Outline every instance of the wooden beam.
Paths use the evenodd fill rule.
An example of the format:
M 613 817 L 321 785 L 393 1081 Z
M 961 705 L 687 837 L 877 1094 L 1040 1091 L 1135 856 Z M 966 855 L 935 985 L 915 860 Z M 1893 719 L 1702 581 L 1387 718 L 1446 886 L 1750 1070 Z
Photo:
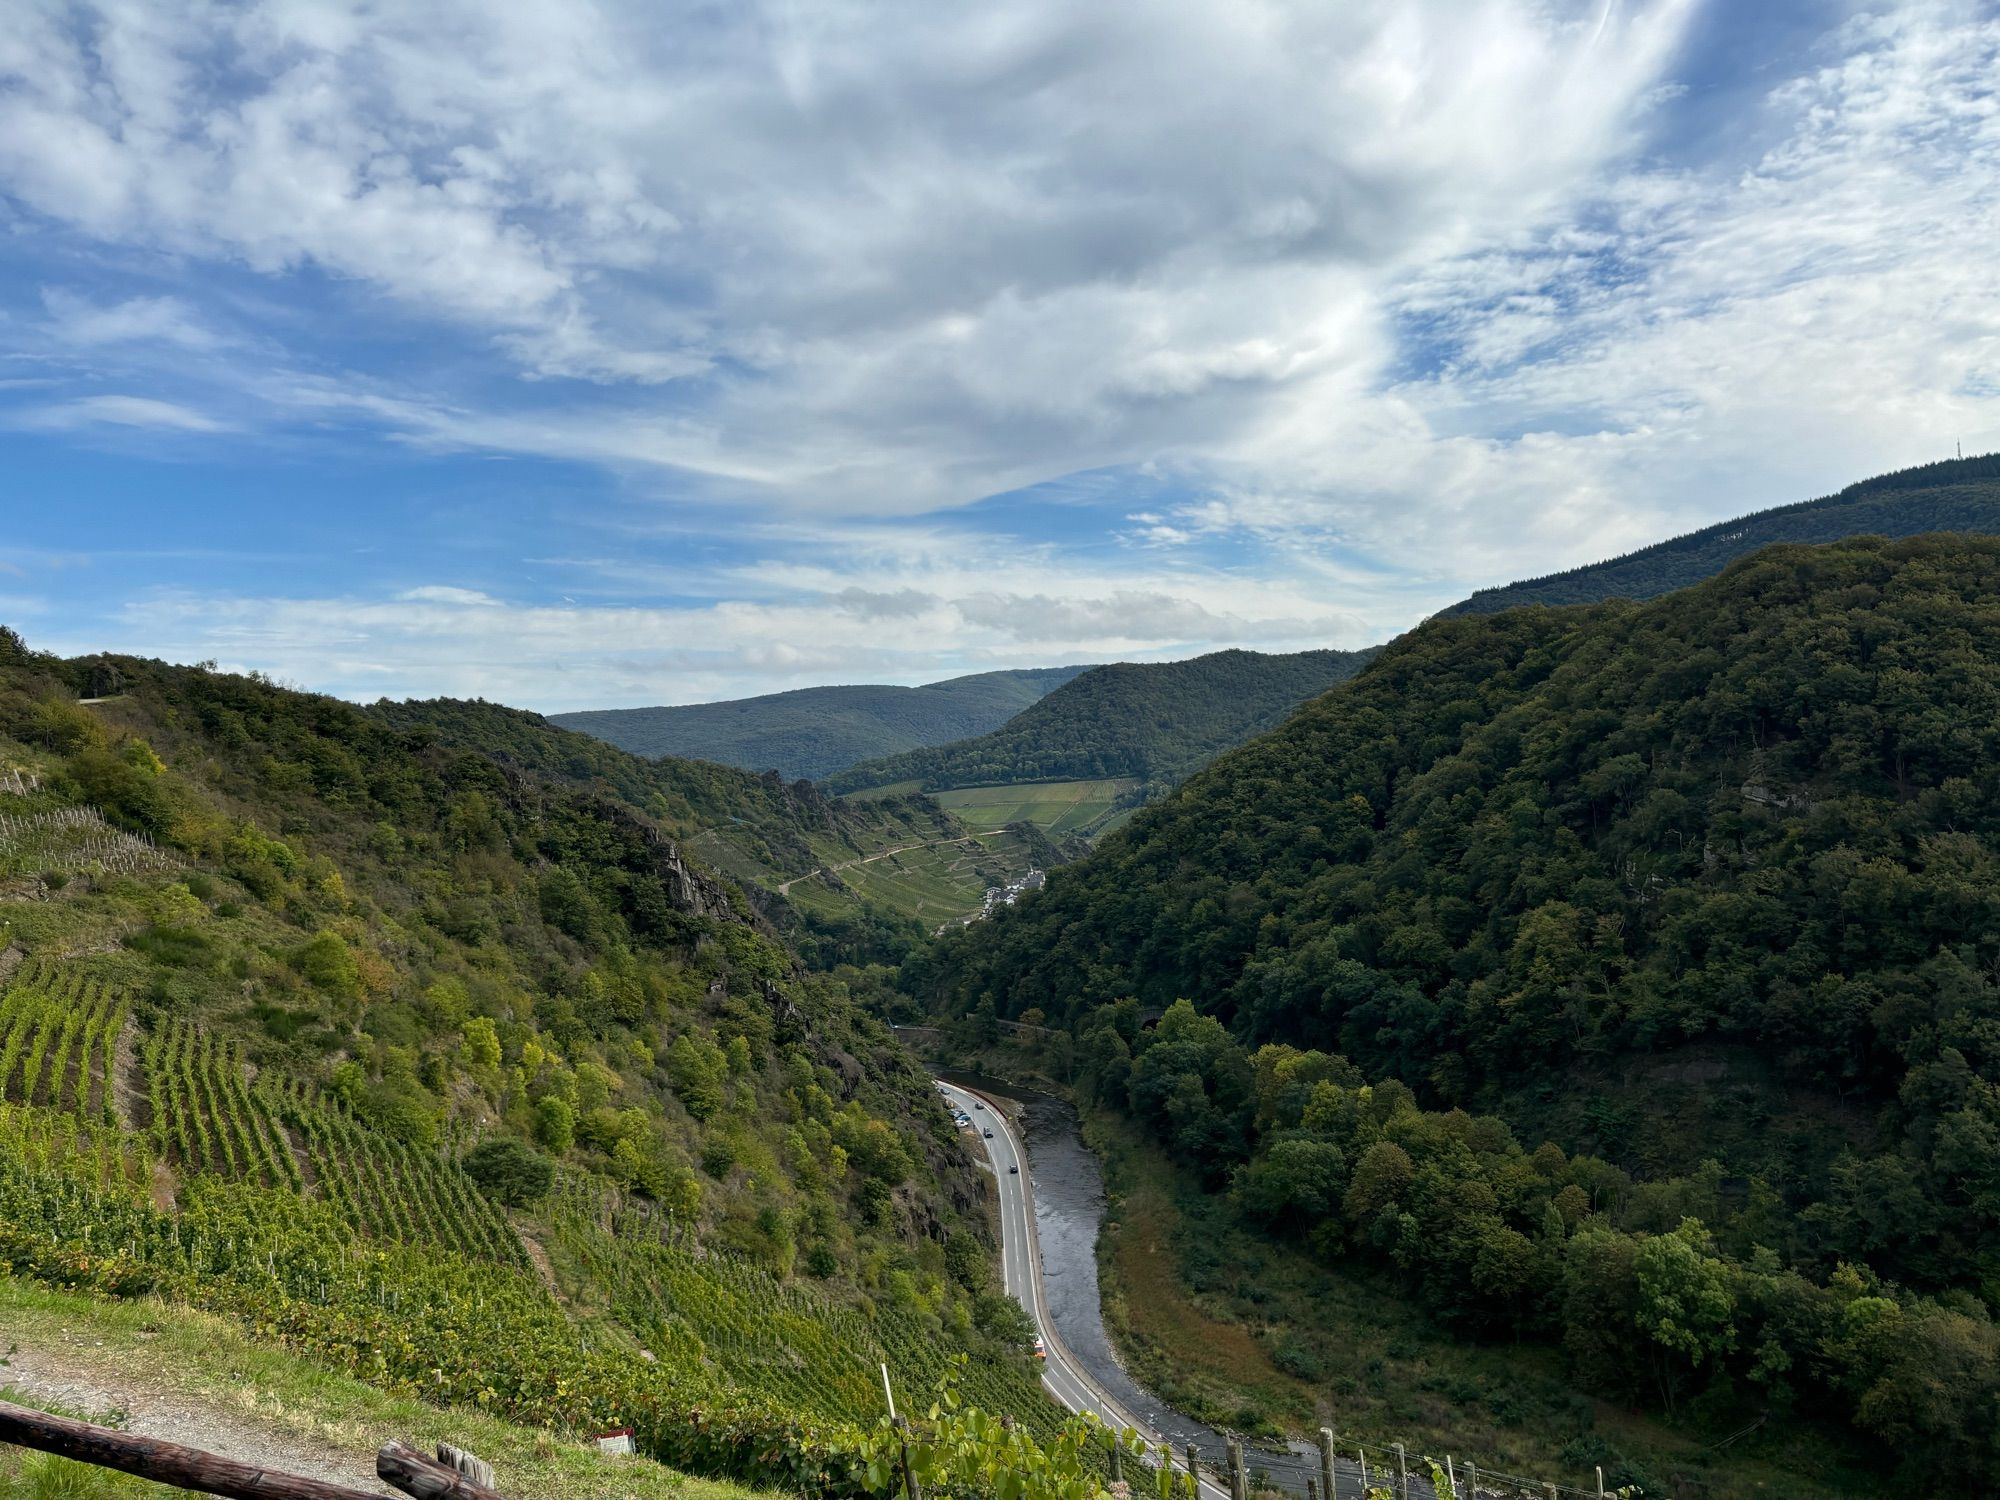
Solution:
M 495 1491 L 399 1442 L 393 1440 L 383 1445 L 377 1454 L 376 1473 L 385 1482 L 420 1500 L 503 1500 Z
M 0 1400 L 0 1441 L 48 1452 L 177 1487 L 235 1500 L 379 1500 L 378 1496 L 319 1480 L 265 1469 L 181 1445 L 55 1416 Z M 459 1493 L 471 1500 L 491 1492 L 464 1491 Z

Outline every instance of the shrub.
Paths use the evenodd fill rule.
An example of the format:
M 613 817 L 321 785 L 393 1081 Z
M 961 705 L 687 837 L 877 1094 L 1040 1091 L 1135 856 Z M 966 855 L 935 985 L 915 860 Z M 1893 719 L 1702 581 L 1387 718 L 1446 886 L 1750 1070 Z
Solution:
M 553 1182 L 553 1165 L 548 1158 L 525 1143 L 511 1138 L 495 1137 L 480 1142 L 463 1159 L 464 1170 L 487 1197 L 506 1206 L 518 1208 L 545 1195 Z

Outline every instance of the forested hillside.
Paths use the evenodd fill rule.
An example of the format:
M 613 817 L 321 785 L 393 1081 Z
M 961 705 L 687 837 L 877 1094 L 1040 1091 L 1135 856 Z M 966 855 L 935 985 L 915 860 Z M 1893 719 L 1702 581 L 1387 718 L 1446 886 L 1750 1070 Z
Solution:
M 1601 563 L 1478 592 L 1442 614 L 1491 613 L 1533 603 L 1561 605 L 1595 602 L 1612 598 L 1649 599 L 1712 577 L 1732 561 L 1775 543 L 1826 543 L 1863 535 L 1902 537 L 1938 532 L 2000 534 L 2000 454 L 1923 465 L 1859 482 L 1834 495 L 1750 514 Z
M 595 736 L 634 754 L 713 761 L 753 771 L 775 769 L 786 779 L 819 779 L 860 761 L 986 733 L 1086 669 L 1074 666 L 1000 671 L 971 675 L 913 688 L 882 685 L 831 686 L 697 705 L 582 711 L 549 716 L 552 722 Z
M 1390 646 L 1356 678 L 1185 783 L 1031 898 L 953 939 L 907 973 L 913 992 L 971 1017 L 1036 1010 L 1073 1030 L 1084 1091 L 1129 1115 L 1250 1221 L 1328 1261 L 1381 1265 L 1437 1315 L 1468 1330 L 1555 1341 L 1590 1389 L 1739 1426 L 1756 1412 L 1838 1414 L 1915 1475 L 1992 1463 L 2000 1386 L 2000 902 L 2000 540 L 1948 536 L 1768 548 L 1699 586 L 1656 600 L 1434 620 Z
M 260 1334 L 385 1386 L 574 1430 L 631 1424 L 657 1457 L 774 1486 L 867 1487 L 856 1427 L 878 1413 L 882 1359 L 913 1394 L 931 1389 L 965 1352 L 964 1393 L 1043 1432 L 1051 1421 L 1021 1348 L 1022 1315 L 992 1281 L 978 1183 L 928 1079 L 833 979 L 806 973 L 738 888 L 688 858 L 676 835 L 735 807 L 749 822 L 771 817 L 784 788 L 710 768 L 644 768 L 532 719 L 471 704 L 367 710 L 245 678 L 127 658 L 57 661 L 0 631 L 0 1262 L 16 1273 L 122 1295 L 152 1292 L 236 1315 Z
M 739 881 L 755 909 L 774 924 L 793 948 L 820 969 L 892 958 L 946 919 L 979 909 L 985 887 L 1058 862 L 1060 855 L 1031 828 L 992 830 L 982 840 L 932 799 L 917 794 L 848 802 L 828 797 L 812 783 L 700 761 L 639 757 L 587 735 L 556 726 L 539 715 L 485 702 L 434 700 L 374 704 L 364 711 L 414 744 L 480 753 L 507 767 L 615 797 L 644 810 L 708 866 Z
M 1277 656 L 1233 649 L 1178 662 L 1113 664 L 1087 670 L 992 732 L 977 738 L 860 764 L 825 780 L 828 790 L 842 792 L 912 782 L 928 790 L 971 786 L 1136 777 L 1151 791 L 1177 781 L 1210 758 L 1274 724 L 1306 699 L 1353 674 L 1373 653 L 1324 650 Z

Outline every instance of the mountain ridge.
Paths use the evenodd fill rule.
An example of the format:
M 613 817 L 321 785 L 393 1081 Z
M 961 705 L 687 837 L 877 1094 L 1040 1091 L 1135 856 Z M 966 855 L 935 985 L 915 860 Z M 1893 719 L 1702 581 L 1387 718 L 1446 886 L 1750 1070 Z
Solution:
M 1319 650 L 1279 655 L 1234 649 L 1168 662 L 1106 664 L 1082 672 L 989 734 L 860 764 L 823 779 L 829 792 L 844 793 L 913 781 L 926 790 L 1072 780 L 1134 778 L 1146 784 L 1143 795 L 1179 779 L 1208 758 L 1270 726 L 1301 703 L 1359 668 L 1373 654 L 1371 648 L 1359 651 Z
M 576 711 L 546 715 L 551 723 L 593 735 L 637 755 L 713 761 L 751 771 L 776 770 L 788 780 L 818 780 L 857 761 L 987 732 L 1086 669 L 1083 665 L 1005 670 L 967 675 L 915 687 L 869 684 L 823 686 L 704 704 Z
M 1535 603 L 1554 605 L 1586 603 L 1614 597 L 1645 600 L 1712 576 L 1733 560 L 1777 542 L 1826 543 L 1869 534 L 1894 538 L 1934 532 L 2000 533 L 2000 453 L 1919 465 L 1862 480 L 1832 494 L 1742 515 L 1596 563 L 1482 590 L 1439 612 L 1439 617 L 1493 612 Z M 1925 492 L 1929 498 L 1912 503 L 1910 497 Z

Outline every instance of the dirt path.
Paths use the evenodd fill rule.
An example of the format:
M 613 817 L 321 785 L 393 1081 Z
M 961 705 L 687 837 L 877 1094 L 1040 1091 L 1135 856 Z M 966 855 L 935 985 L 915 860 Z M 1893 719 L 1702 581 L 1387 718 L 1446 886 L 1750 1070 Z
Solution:
M 117 1368 L 115 1351 L 80 1341 L 14 1349 L 0 1373 L 0 1384 L 27 1392 L 33 1398 L 84 1413 L 96 1419 L 119 1413 L 120 1424 L 130 1431 L 213 1452 L 263 1468 L 307 1475 L 375 1494 L 396 1496 L 373 1476 L 372 1454 L 364 1458 L 352 1447 L 338 1447 L 286 1429 L 248 1405 L 238 1410 L 156 1387 L 149 1379 Z

